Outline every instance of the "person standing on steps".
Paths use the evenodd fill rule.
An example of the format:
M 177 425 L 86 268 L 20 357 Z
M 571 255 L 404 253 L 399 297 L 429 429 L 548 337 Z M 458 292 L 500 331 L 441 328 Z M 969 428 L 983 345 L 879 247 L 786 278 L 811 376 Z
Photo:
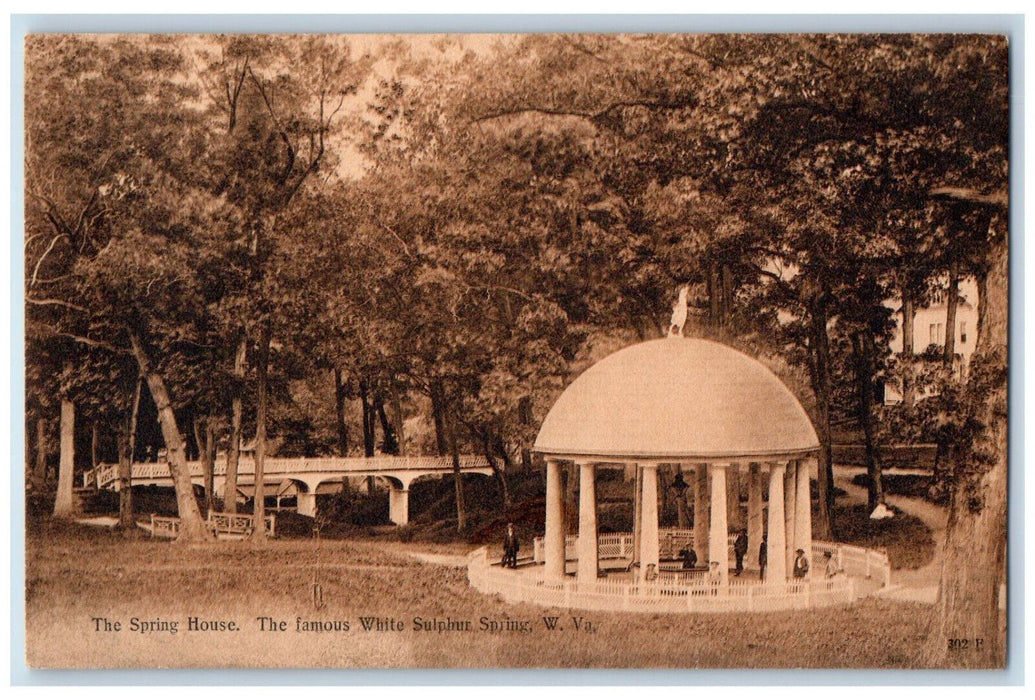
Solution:
M 520 545 L 514 529 L 513 523 L 508 523 L 507 530 L 504 540 L 504 554 L 502 563 L 502 567 L 517 568 L 517 555 Z

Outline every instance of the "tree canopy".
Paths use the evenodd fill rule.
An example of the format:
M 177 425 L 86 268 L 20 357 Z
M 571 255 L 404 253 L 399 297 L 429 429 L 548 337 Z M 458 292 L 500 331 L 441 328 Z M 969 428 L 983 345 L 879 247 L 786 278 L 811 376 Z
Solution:
M 33 36 L 26 42 L 26 178 L 25 283 L 30 414 L 49 417 L 57 394 L 117 426 L 130 407 L 139 374 L 156 404 L 185 519 L 193 517 L 183 452 L 199 440 L 186 425 L 205 420 L 234 463 L 242 435 L 254 430 L 264 453 L 266 430 L 299 452 L 481 452 L 501 467 L 531 463 L 530 446 L 542 417 L 569 380 L 613 343 L 662 335 L 678 288 L 689 289 L 688 333 L 718 339 L 760 356 L 782 375 L 810 412 L 821 439 L 819 534 L 832 537 L 832 424 L 850 420 L 866 436 L 875 503 L 881 501 L 878 442 L 892 434 L 933 435 L 964 462 L 981 451 L 990 413 L 978 409 L 999 374 L 984 363 L 978 389 L 947 373 L 937 399 L 914 412 L 915 385 L 925 376 L 911 349 L 895 358 L 888 344 L 897 324 L 911 337 L 911 310 L 968 274 L 978 280 L 983 309 L 1005 244 L 1002 210 L 1009 174 L 1008 47 L 1004 37 L 988 35 L 756 35 L 548 35 L 355 40 L 330 36 Z M 909 398 L 898 412 L 886 410 L 873 386 L 900 381 Z M 978 478 L 963 464 L 953 489 Z M 363 429 L 348 429 L 357 400 Z M 977 342 L 995 345 L 986 323 Z M 316 408 L 314 396 L 335 396 Z

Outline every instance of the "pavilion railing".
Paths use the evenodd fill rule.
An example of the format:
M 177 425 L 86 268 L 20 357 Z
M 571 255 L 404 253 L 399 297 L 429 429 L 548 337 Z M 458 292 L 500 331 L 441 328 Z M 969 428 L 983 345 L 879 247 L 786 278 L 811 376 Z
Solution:
M 835 561 L 839 561 L 841 571 L 848 576 L 879 580 L 883 588 L 890 585 L 891 568 L 889 559 L 886 551 L 877 549 L 870 549 L 842 543 L 818 541 L 813 541 L 812 551 L 813 555 L 813 570 L 816 575 L 823 575 L 823 570 L 826 552 L 830 552 Z
M 818 577 L 825 574 L 825 553 L 829 551 L 840 563 L 840 569 L 845 575 L 877 580 L 884 586 L 890 585 L 890 563 L 885 551 L 860 547 L 843 543 L 813 541 L 812 552 L 812 570 Z M 609 533 L 598 535 L 598 560 L 629 559 L 633 557 L 633 533 Z M 660 559 L 677 559 L 679 550 L 693 545 L 693 530 L 663 529 L 659 531 Z M 577 535 L 567 535 L 565 541 L 565 556 L 567 561 L 577 561 Z M 537 536 L 533 541 L 533 558 L 536 564 L 545 563 L 545 539 Z M 728 559 L 734 561 L 733 549 L 735 534 L 728 537 Z M 696 572 L 669 572 L 690 580 L 699 576 Z M 751 557 L 745 562 L 753 569 Z
M 630 533 L 608 533 L 598 535 L 598 559 L 602 561 L 618 559 L 631 559 L 634 555 L 634 535 Z M 686 529 L 664 528 L 659 531 L 659 555 L 662 560 L 678 559 L 680 550 L 693 547 L 693 531 Z M 578 535 L 567 535 L 565 539 L 565 559 L 571 561 L 577 559 Z M 533 541 L 533 558 L 538 565 L 545 562 L 545 537 L 536 537 Z M 728 539 L 728 558 L 733 559 L 733 545 L 737 535 L 732 535 Z
M 468 556 L 468 576 L 470 584 L 480 592 L 499 595 L 509 602 L 523 601 L 548 606 L 603 610 L 619 610 L 649 612 L 702 612 L 769 611 L 827 606 L 851 603 L 856 597 L 854 579 L 846 576 L 795 581 L 763 582 L 732 579 L 728 585 L 716 585 L 701 577 L 663 577 L 651 582 L 620 582 L 606 579 L 588 582 L 566 577 L 562 580 L 547 580 L 542 577 L 493 566 L 487 548 L 483 547 Z

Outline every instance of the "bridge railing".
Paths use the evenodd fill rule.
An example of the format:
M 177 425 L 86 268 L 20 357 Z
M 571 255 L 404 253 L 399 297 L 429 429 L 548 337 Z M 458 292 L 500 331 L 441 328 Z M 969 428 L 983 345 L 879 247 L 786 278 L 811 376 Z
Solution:
M 372 471 L 449 471 L 453 469 L 452 458 L 437 456 L 379 456 L 371 457 L 267 458 L 264 465 L 265 475 L 334 472 L 345 474 L 350 472 L 365 473 Z M 168 461 L 133 463 L 132 478 L 136 480 L 163 480 L 172 478 Z M 117 480 L 117 464 L 101 464 L 96 469 L 88 471 L 84 477 L 84 486 L 96 481 L 101 489 Z M 472 455 L 461 455 L 459 461 L 461 470 L 488 469 L 490 465 L 484 456 Z M 242 456 L 238 465 L 238 475 L 253 475 L 255 471 L 254 457 Z M 200 478 L 205 474 L 200 461 L 188 461 L 187 465 L 191 478 Z M 221 457 L 213 464 L 213 476 L 224 476 L 226 472 L 226 457 Z M 98 479 L 102 476 L 106 477 L 103 486 Z
M 113 464 L 101 463 L 94 468 L 88 470 L 83 473 L 83 486 L 88 487 L 105 488 L 114 483 L 118 480 L 118 464 Z

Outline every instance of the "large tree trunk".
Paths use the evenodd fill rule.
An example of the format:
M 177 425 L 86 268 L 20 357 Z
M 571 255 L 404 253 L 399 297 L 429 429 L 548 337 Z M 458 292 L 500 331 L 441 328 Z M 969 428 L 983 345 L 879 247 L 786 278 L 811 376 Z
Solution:
M 244 385 L 245 367 L 247 348 L 247 335 L 243 330 L 239 338 L 236 350 L 233 371 L 234 385 L 231 403 L 230 443 L 228 447 L 227 462 L 223 492 L 224 510 L 230 513 L 237 513 L 237 494 L 238 474 L 243 413 L 242 394 Z
M 399 444 L 395 432 L 395 428 L 389 420 L 385 408 L 383 400 L 379 393 L 374 395 L 374 407 L 376 411 L 377 417 L 380 422 L 382 430 L 384 451 L 386 454 L 399 455 Z
M 713 329 L 717 329 L 720 325 L 720 311 L 721 283 L 719 278 L 718 265 L 714 262 L 710 262 L 708 267 L 707 290 L 709 301 L 709 312 L 708 316 L 709 324 Z
M 728 264 L 722 263 L 720 270 L 721 294 L 720 323 L 724 330 L 728 330 L 730 324 L 733 301 L 733 282 L 731 270 Z
M 509 508 L 512 504 L 510 493 L 505 474 L 505 469 L 500 467 L 496 458 L 492 444 L 487 431 L 483 436 L 483 452 L 487 461 L 492 469 L 494 475 L 500 485 L 503 497 L 504 507 Z M 505 452 L 500 454 L 505 457 Z
M 265 516 L 264 466 L 266 447 L 266 436 L 268 401 L 267 388 L 269 356 L 272 338 L 272 326 L 267 320 L 263 325 L 259 344 L 257 362 L 257 402 L 255 452 L 254 460 L 255 470 L 252 541 L 262 543 L 266 541 Z
M 532 397 L 528 396 L 523 396 L 518 403 L 518 416 L 520 425 L 526 428 L 531 425 L 533 421 L 532 408 Z M 521 465 L 524 470 L 530 470 L 532 467 L 532 453 L 530 448 L 526 442 L 521 449 Z
M 58 483 L 56 498 L 53 513 L 55 517 L 70 517 L 75 514 L 74 491 L 75 404 L 67 398 L 62 398 L 61 403 L 60 434 L 60 449 Z
M 834 504 L 833 476 L 831 450 L 830 410 L 832 401 L 832 383 L 830 373 L 830 362 L 829 339 L 827 328 L 828 318 L 826 304 L 823 300 L 815 300 L 810 306 L 810 324 L 809 363 L 811 380 L 816 400 L 816 427 L 820 444 L 818 459 L 818 475 L 819 507 L 816 519 L 813 523 L 813 531 L 816 539 L 829 540 L 834 537 L 831 514 Z
M 394 428 L 397 446 L 397 450 L 396 454 L 402 454 L 406 452 L 405 422 L 400 395 L 400 387 L 394 386 L 392 390 L 390 403 L 392 424 Z
M 871 513 L 885 499 L 880 458 L 876 442 L 876 427 L 873 412 L 874 394 L 873 390 L 874 364 L 873 356 L 874 352 L 872 336 L 864 331 L 852 335 L 852 342 L 855 365 L 856 385 L 856 402 L 857 416 L 864 432 L 866 461 L 868 480 L 868 507 Z
M 348 432 L 346 418 L 346 387 L 342 377 L 341 369 L 335 368 L 333 372 L 335 385 L 335 397 L 337 445 L 339 456 L 346 457 L 348 453 Z
M 47 469 L 48 444 L 47 435 L 47 420 L 43 417 L 38 417 L 36 421 L 36 449 L 34 473 L 37 479 L 40 479 L 41 483 L 46 483 L 48 478 Z
M 959 295 L 959 279 L 960 273 L 958 260 L 954 259 L 950 265 L 948 288 L 946 296 L 946 318 L 943 354 L 943 365 L 950 369 L 954 367 L 955 355 L 956 318 Z
M 1008 262 L 1007 245 L 1004 234 L 992 242 L 986 279 L 978 281 L 984 292 L 979 299 L 979 334 L 968 377 L 967 394 L 973 412 L 971 416 L 981 428 L 972 443 L 961 447 L 952 484 L 951 499 L 939 593 L 924 659 L 933 666 L 967 667 L 1002 667 L 1005 663 L 1005 630 L 1000 624 L 999 591 L 1005 581 L 1008 456 L 1007 431 L 1008 402 L 1007 398 Z M 954 640 L 968 640 L 966 648 L 957 642 L 950 648 Z
M 903 344 L 900 359 L 902 363 L 902 399 L 904 407 L 911 410 L 915 403 L 915 396 L 913 356 L 915 350 L 914 335 L 915 315 L 916 311 L 912 291 L 907 284 L 903 284 L 901 292 L 902 298 L 902 322 Z
M 214 509 L 214 469 L 215 443 L 211 417 L 195 418 L 193 425 L 196 442 L 198 446 L 199 458 L 202 470 L 203 487 L 205 491 L 205 510 L 210 515 Z
M 96 468 L 100 461 L 99 455 L 100 445 L 100 429 L 98 420 L 94 419 L 92 422 L 91 431 L 91 461 L 90 468 L 92 469 Z
M 169 465 L 177 500 L 178 513 L 181 521 L 178 541 L 184 542 L 212 540 L 213 536 L 206 528 L 196 501 L 190 476 L 185 459 L 183 442 L 167 389 L 163 377 L 153 369 L 150 357 L 143 345 L 142 340 L 134 330 L 127 328 L 134 356 L 137 361 L 141 376 L 146 380 L 152 397 L 156 406 L 162 435 L 167 448 Z
M 135 450 L 135 441 L 143 379 L 138 379 L 135 383 L 134 394 L 129 415 L 127 416 L 126 427 L 120 446 L 119 475 L 119 526 L 125 531 L 131 531 L 136 527 L 133 512 L 132 481 L 132 467 Z
M 448 444 L 446 439 L 443 415 L 444 396 L 441 382 L 437 380 L 433 380 L 430 385 L 430 395 L 432 406 L 432 415 L 436 439 L 436 446 L 439 457 L 448 454 Z
M 447 406 L 443 416 L 445 420 L 449 451 L 452 459 L 457 515 L 457 532 L 464 532 L 467 528 L 467 518 L 465 497 L 460 467 L 459 452 L 455 421 L 449 414 Z
M 365 457 L 373 457 L 375 453 L 376 441 L 376 425 L 374 411 L 367 382 L 361 379 L 359 385 L 363 422 L 364 450 Z

